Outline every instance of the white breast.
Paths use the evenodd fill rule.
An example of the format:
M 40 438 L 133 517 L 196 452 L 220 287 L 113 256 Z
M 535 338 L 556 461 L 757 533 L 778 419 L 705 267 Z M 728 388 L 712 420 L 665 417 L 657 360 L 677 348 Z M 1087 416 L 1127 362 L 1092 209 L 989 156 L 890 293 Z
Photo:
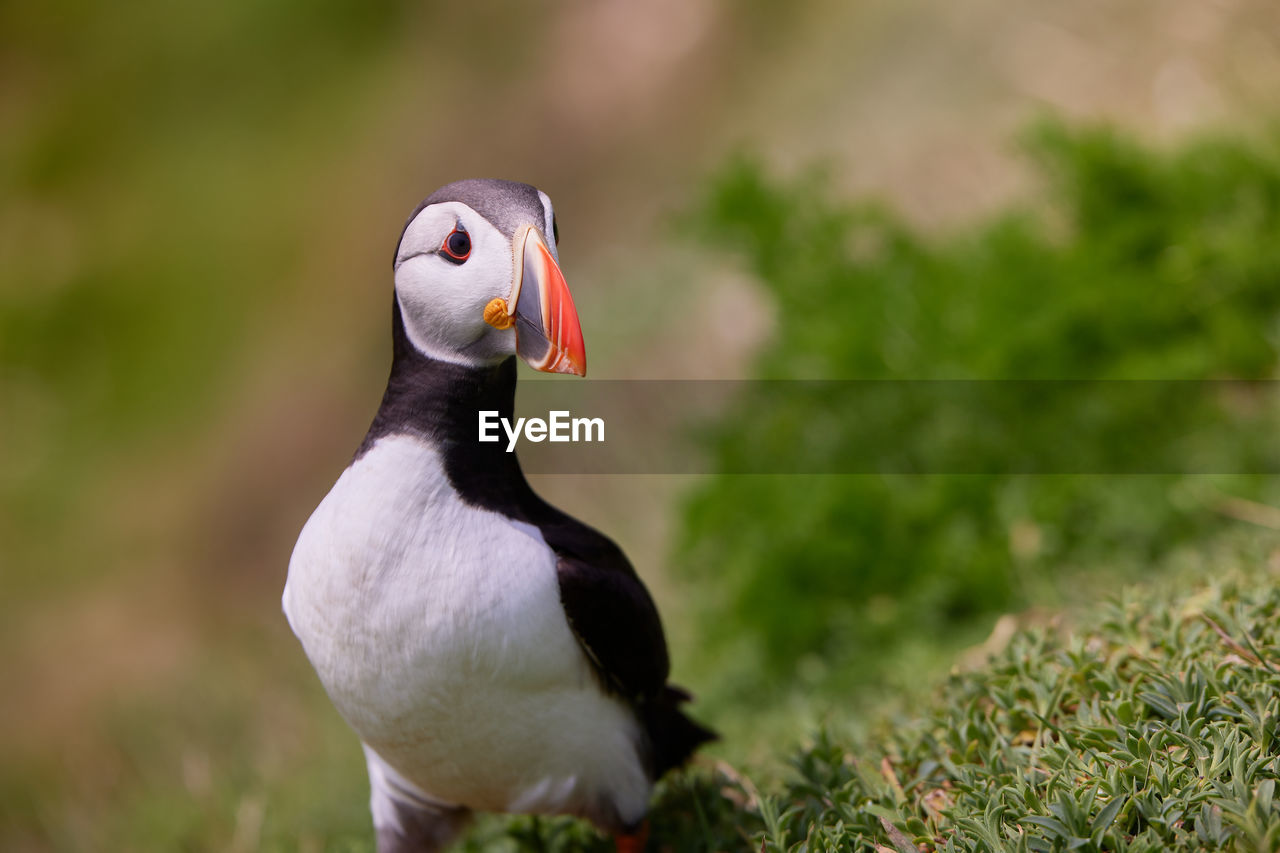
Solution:
M 650 787 L 637 756 L 638 726 L 629 708 L 598 690 L 587 661 L 569 629 L 559 599 L 554 556 L 535 528 L 463 503 L 451 486 L 435 449 L 410 435 L 385 437 L 346 470 L 305 526 L 293 553 L 283 600 L 286 615 L 339 711 L 377 755 L 432 797 L 482 810 L 589 813 L 608 799 L 624 820 L 643 815 Z

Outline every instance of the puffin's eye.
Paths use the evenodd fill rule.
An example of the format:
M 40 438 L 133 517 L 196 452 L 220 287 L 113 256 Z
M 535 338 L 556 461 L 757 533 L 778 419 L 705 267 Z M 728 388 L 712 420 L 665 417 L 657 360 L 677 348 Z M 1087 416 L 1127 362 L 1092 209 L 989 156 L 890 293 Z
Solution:
M 468 259 L 472 247 L 469 235 L 464 231 L 455 229 L 446 237 L 441 249 L 442 254 L 448 259 L 456 263 L 461 263 Z

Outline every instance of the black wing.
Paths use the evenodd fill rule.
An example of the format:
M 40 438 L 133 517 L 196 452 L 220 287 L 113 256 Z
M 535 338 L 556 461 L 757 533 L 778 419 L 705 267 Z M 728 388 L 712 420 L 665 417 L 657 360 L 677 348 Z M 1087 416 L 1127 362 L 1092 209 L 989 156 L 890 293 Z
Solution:
M 668 652 L 660 619 L 654 602 L 623 553 L 611 540 L 580 522 L 565 516 L 541 527 L 545 539 L 556 554 L 560 594 L 567 621 L 605 687 L 634 703 L 657 695 L 663 689 L 670 669 Z
M 607 688 L 633 701 L 654 695 L 662 688 L 669 673 L 669 660 L 662 629 L 654 604 L 636 576 L 600 568 L 575 558 L 561 556 L 557 563 L 561 600 L 570 627 Z
M 715 733 L 687 717 L 679 707 L 691 698 L 683 689 L 665 683 L 669 673 L 668 651 L 654 602 L 622 552 L 607 536 L 553 509 L 555 521 L 544 520 L 540 527 L 544 538 L 557 554 L 557 568 L 561 600 L 569 624 L 605 688 L 631 702 L 648 736 L 644 758 L 650 778 L 657 779 L 670 769 L 684 764 L 699 746 L 718 737 Z

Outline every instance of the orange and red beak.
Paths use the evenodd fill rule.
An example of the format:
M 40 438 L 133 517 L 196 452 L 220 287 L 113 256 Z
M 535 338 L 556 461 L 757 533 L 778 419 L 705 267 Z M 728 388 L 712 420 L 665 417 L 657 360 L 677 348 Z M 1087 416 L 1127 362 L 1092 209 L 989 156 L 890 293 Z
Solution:
M 516 233 L 514 281 L 511 295 L 507 302 L 507 310 L 515 319 L 517 354 L 532 367 L 540 371 L 585 376 L 586 368 L 585 346 L 580 323 L 572 297 L 559 267 L 539 229 L 534 226 L 526 226 Z

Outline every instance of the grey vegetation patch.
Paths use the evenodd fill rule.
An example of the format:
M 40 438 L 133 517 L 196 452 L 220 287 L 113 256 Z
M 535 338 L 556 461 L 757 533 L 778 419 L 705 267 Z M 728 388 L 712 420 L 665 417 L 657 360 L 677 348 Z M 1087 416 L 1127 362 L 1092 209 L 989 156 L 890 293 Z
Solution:
M 903 834 L 921 849 L 968 851 L 1042 851 L 1273 850 L 1280 841 L 1280 812 L 1273 799 L 1280 763 L 1275 728 L 1280 718 L 1280 594 L 1273 571 L 1215 580 L 1180 596 L 1132 590 L 1104 606 L 1090 629 L 1066 635 L 1049 629 L 1020 633 L 982 669 L 953 675 L 938 692 L 930 712 L 912 725 L 895 727 L 880 757 L 824 736 L 794 759 L 798 777 L 762 813 L 764 850 L 791 850 L 800 839 L 810 839 L 809 849 L 897 849 Z

